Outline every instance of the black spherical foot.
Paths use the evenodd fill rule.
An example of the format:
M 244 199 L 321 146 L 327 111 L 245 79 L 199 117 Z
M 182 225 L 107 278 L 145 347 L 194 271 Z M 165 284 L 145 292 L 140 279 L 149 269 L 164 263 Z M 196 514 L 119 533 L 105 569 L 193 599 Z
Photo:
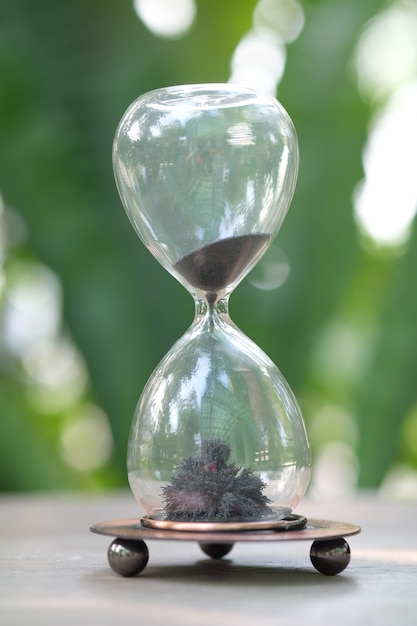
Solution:
M 129 540 L 117 538 L 110 544 L 108 551 L 108 561 L 111 568 L 118 574 L 125 577 L 131 577 L 140 573 L 146 566 L 148 562 L 149 554 L 146 544 L 141 540 Z
M 199 545 L 203 552 L 207 555 L 213 559 L 220 559 L 226 555 L 230 552 L 234 544 L 232 543 L 220 543 L 200 542 Z
M 330 576 L 338 574 L 346 568 L 350 561 L 350 549 L 348 544 L 344 538 L 335 538 L 337 539 L 317 540 L 312 544 L 310 552 L 310 558 L 313 565 L 320 573 Z

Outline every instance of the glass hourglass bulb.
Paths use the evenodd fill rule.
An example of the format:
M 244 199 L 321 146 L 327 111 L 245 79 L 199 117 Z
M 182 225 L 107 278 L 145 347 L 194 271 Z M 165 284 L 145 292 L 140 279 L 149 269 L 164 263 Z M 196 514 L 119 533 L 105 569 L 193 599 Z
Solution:
M 137 99 L 124 114 L 116 134 L 113 154 L 116 183 L 127 214 L 143 242 L 160 263 L 183 284 L 195 299 L 195 317 L 190 329 L 177 341 L 154 371 L 139 398 L 130 434 L 127 460 L 129 481 L 134 495 L 151 520 L 199 522 L 249 523 L 286 517 L 303 497 L 310 478 L 310 451 L 304 424 L 296 399 L 279 370 L 259 347 L 241 332 L 228 316 L 228 300 L 232 291 L 262 256 L 278 231 L 292 198 L 298 170 L 298 149 L 295 131 L 288 115 L 275 99 L 246 87 L 216 84 L 173 87 L 153 91 Z

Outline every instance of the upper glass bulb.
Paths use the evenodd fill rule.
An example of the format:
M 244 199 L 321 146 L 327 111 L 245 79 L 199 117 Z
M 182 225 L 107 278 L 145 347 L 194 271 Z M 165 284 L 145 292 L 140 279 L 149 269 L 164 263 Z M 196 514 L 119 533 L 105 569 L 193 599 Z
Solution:
M 264 252 L 277 232 L 286 214 L 294 191 L 298 170 L 298 146 L 295 130 L 287 113 L 274 98 L 241 86 L 213 84 L 171 87 L 151 92 L 137 99 L 127 110 L 120 123 L 115 137 L 113 158 L 116 181 L 121 198 L 132 224 L 146 246 L 164 267 L 171 273 L 194 295 L 220 298 L 231 292 Z

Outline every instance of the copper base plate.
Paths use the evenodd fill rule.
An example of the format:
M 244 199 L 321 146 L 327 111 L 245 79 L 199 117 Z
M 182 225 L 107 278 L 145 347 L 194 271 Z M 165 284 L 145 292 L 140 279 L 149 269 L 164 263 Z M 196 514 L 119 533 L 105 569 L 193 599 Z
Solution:
M 276 531 L 283 530 L 298 529 L 303 528 L 306 524 L 306 518 L 298 515 L 291 514 L 291 509 L 282 507 L 259 519 L 255 520 L 240 520 L 232 519 L 228 521 L 192 521 L 170 520 L 165 519 L 163 513 L 157 511 L 152 515 L 142 517 L 141 522 L 143 527 L 159 530 L 195 532 L 219 532 L 267 530 L 272 529 Z
M 98 534 L 133 540 L 164 540 L 210 542 L 220 543 L 243 542 L 278 541 L 311 540 L 338 538 L 354 535 L 360 533 L 361 527 L 349 523 L 315 519 L 308 519 L 306 523 L 302 529 L 277 531 L 273 529 L 263 530 L 252 530 L 246 531 L 242 530 L 216 531 L 189 531 L 152 529 L 143 527 L 141 518 L 99 522 L 92 525 L 89 531 Z

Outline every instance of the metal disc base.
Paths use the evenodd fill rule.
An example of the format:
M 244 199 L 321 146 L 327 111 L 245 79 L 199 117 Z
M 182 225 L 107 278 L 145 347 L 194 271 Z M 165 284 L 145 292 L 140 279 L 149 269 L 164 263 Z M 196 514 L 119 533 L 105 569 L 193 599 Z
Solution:
M 299 515 L 292 514 L 288 511 L 285 516 L 280 517 L 273 515 L 254 521 L 239 521 L 235 520 L 229 521 L 191 521 L 168 520 L 160 515 L 145 516 L 141 518 L 141 523 L 144 528 L 168 531 L 196 532 L 218 532 L 222 531 L 229 532 L 243 532 L 265 530 L 283 531 L 303 529 L 307 523 L 307 519 Z
M 315 569 L 325 575 L 335 575 L 344 570 L 350 562 L 350 548 L 344 537 L 360 533 L 360 526 L 341 522 L 305 518 L 292 514 L 282 522 L 281 528 L 253 530 L 220 530 L 216 531 L 199 530 L 195 531 L 171 530 L 144 527 L 141 519 L 129 519 L 94 523 L 90 528 L 92 533 L 116 537 L 109 547 L 108 554 L 109 565 L 114 571 L 122 576 L 129 577 L 137 575 L 146 567 L 149 555 L 145 540 L 196 541 L 204 553 L 214 559 L 220 559 L 230 552 L 235 542 L 306 541 L 313 541 L 310 551 L 310 559 Z

